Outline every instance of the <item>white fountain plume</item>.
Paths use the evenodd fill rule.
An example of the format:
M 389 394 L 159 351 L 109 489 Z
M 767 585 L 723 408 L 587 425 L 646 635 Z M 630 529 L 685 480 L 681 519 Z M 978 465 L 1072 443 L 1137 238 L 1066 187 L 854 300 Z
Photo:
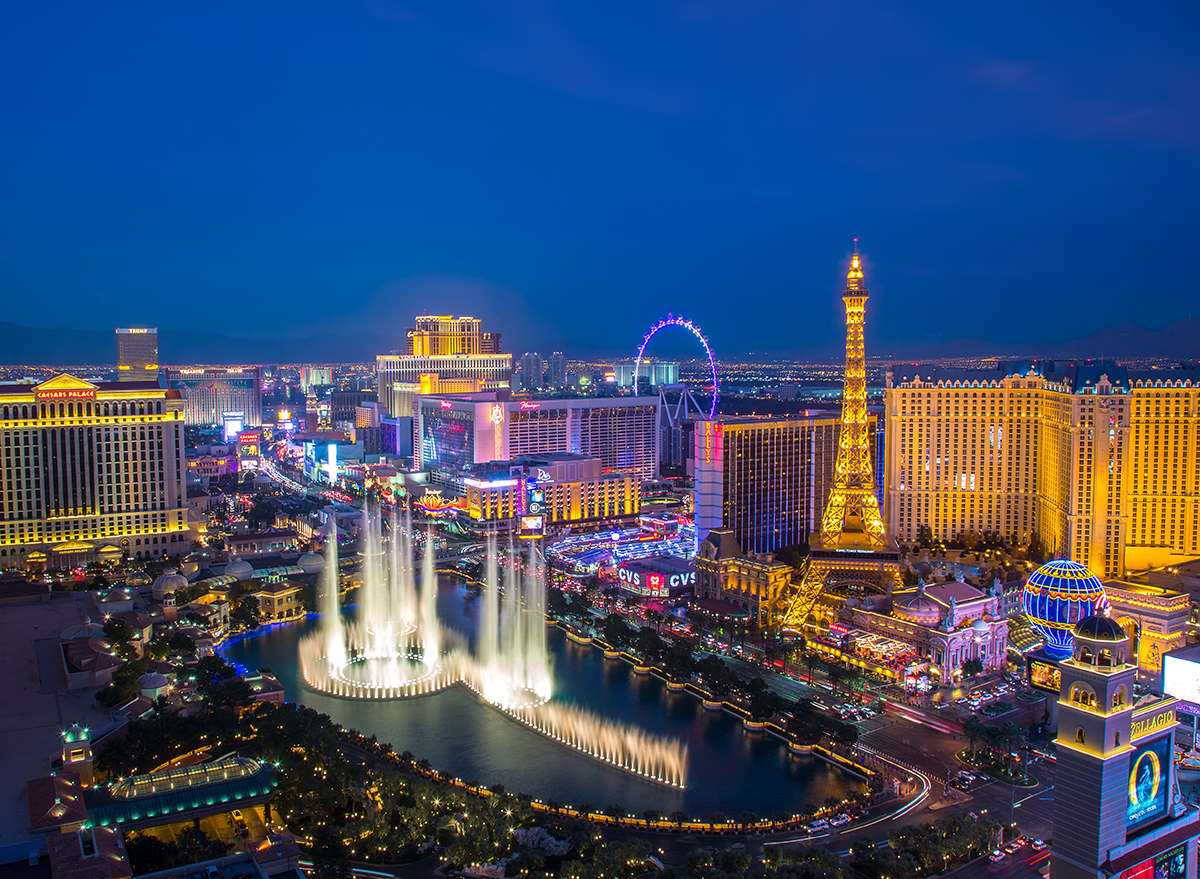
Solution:
M 369 655 L 380 657 L 392 655 L 393 647 L 393 607 L 390 600 L 383 555 L 380 508 L 368 501 L 365 508 L 363 550 L 361 566 L 362 587 L 362 617 L 372 635 L 372 644 L 367 648 Z
M 545 626 L 545 573 L 539 562 L 537 542 L 530 542 L 525 574 L 523 630 L 524 680 L 520 683 L 524 689 L 533 691 L 545 700 L 551 697 L 551 683 L 547 653 Z
M 434 558 L 436 549 L 432 525 L 426 530 L 426 542 L 422 565 L 422 579 L 420 595 L 420 620 L 418 629 L 423 647 L 423 660 L 428 667 L 437 664 L 439 645 L 439 625 L 436 614 L 437 585 L 434 566 Z
M 482 598 L 482 608 L 478 638 L 478 659 L 483 668 L 493 668 L 498 658 L 499 592 L 499 577 L 497 553 L 498 547 L 495 535 L 488 537 L 486 552 L 486 570 Z
M 419 591 L 414 581 L 414 549 L 410 518 L 399 529 L 393 515 L 389 563 L 385 569 L 379 509 L 367 509 L 360 620 L 348 624 L 340 614 L 337 528 L 331 518 L 326 538 L 326 564 L 322 578 L 320 627 L 300 642 L 300 667 L 306 683 L 316 690 L 347 698 L 396 699 L 432 693 L 458 681 L 468 685 L 492 705 L 522 723 L 566 745 L 632 773 L 673 786 L 684 787 L 688 752 L 682 743 L 602 718 L 578 707 L 551 701 L 551 674 L 546 644 L 545 571 L 535 542 L 530 544 L 522 573 L 510 539 L 504 575 L 504 598 L 499 597 L 501 579 L 497 542 L 489 539 L 477 655 L 472 658 L 463 640 L 440 626 L 436 614 L 437 582 L 435 568 L 436 546 L 432 529 L 426 532 Z
M 339 563 L 336 519 L 331 514 L 326 532 L 326 561 L 322 576 L 321 611 L 320 637 L 324 644 L 324 653 L 330 664 L 345 663 L 346 654 L 344 634 L 341 621 Z

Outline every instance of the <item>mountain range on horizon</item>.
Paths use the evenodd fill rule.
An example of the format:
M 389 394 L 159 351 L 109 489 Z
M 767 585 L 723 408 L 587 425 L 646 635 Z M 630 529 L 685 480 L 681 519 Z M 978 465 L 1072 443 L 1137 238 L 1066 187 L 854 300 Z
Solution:
M 1124 321 L 1070 340 L 1010 343 L 974 338 L 875 342 L 868 338 L 868 358 L 906 360 L 979 357 L 1080 359 L 1162 358 L 1182 361 L 1200 359 L 1200 320 L 1188 316 L 1156 330 Z M 369 333 L 313 335 L 295 338 L 240 338 L 194 329 L 159 329 L 160 359 L 164 365 L 206 364 L 333 363 L 372 362 L 376 353 L 385 353 L 403 345 L 403 335 Z M 33 328 L 0 321 L 0 365 L 114 365 L 117 345 L 112 333 L 62 328 Z M 748 353 L 716 352 L 737 360 L 797 360 L 815 362 L 839 362 L 845 350 L 841 342 L 794 349 Z M 572 359 L 630 357 L 632 353 L 594 350 L 567 352 Z

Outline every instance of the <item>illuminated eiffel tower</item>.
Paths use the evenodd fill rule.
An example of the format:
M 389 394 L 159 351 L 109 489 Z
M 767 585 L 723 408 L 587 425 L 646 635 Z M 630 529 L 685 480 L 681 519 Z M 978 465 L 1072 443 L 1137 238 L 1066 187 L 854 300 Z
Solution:
M 888 537 L 875 493 L 867 405 L 863 327 L 868 291 L 864 285 L 857 239 L 843 295 L 846 309 L 846 360 L 841 424 L 835 472 L 820 529 L 810 540 L 810 553 L 802 577 L 782 618 L 782 628 L 800 632 L 827 589 L 836 594 L 869 593 L 889 594 L 899 574 L 899 553 L 893 541 Z

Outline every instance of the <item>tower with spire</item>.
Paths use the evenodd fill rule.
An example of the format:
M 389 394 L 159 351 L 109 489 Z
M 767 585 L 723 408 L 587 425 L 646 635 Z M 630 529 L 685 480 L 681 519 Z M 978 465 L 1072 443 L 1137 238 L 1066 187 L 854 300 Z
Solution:
M 819 532 L 813 535 L 804 575 L 783 618 L 783 628 L 800 632 L 828 585 L 837 584 L 839 590 L 889 594 L 899 574 L 899 552 L 887 534 L 874 489 L 870 426 L 868 421 L 864 337 L 865 305 L 868 298 L 856 239 L 842 296 L 846 311 L 846 353 L 842 410 L 836 465 Z

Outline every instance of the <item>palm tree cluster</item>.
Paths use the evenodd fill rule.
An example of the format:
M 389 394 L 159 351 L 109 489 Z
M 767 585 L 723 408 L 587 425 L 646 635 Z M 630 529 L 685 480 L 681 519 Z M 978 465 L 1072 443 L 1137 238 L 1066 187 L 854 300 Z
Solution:
M 1011 765 L 1006 755 L 1015 752 L 1019 755 L 1020 765 L 1019 777 L 1025 777 L 1025 746 L 1027 742 L 1027 731 L 1010 720 L 998 725 L 985 723 L 976 715 L 972 715 L 963 723 L 963 734 L 970 744 L 969 758 L 974 764 L 995 766 L 1008 774 L 1014 774 L 1007 768 Z M 977 745 L 982 745 L 982 749 L 977 749 Z

